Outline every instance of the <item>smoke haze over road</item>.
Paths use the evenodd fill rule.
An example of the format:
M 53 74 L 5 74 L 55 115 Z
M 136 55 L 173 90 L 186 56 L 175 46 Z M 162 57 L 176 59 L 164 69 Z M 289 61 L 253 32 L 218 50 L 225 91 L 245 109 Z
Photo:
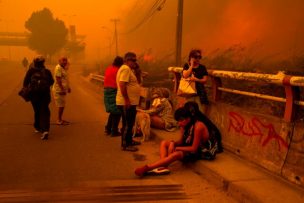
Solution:
M 86 57 L 90 60 L 97 60 L 103 57 L 115 54 L 114 31 L 114 24 L 111 19 L 120 19 L 117 23 L 118 37 L 118 46 L 119 54 L 123 55 L 126 51 L 132 50 L 138 53 L 148 54 L 158 58 L 174 55 L 175 45 L 177 6 L 177 0 L 148 0 L 144 1 L 136 0 L 88 1 L 32 0 L 0 0 L 0 32 L 10 31 L 15 32 L 25 32 L 24 23 L 34 11 L 40 10 L 46 7 L 52 11 L 54 16 L 64 21 L 67 27 L 71 25 L 76 25 L 76 30 L 78 34 L 86 35 Z M 201 48 L 207 56 L 218 52 L 218 50 L 223 50 L 238 46 L 246 49 L 246 54 L 258 59 L 267 58 L 271 60 L 284 59 L 296 56 L 302 56 L 304 51 L 304 25 L 304 1 L 300 0 L 266 0 L 262 1 L 248 0 L 224 0 L 220 1 L 206 0 L 184 0 L 183 45 L 183 60 L 191 48 Z M 7 48 L 0 47 L 1 57 L 7 57 Z M 16 57 L 23 57 L 20 50 L 10 54 L 16 54 Z

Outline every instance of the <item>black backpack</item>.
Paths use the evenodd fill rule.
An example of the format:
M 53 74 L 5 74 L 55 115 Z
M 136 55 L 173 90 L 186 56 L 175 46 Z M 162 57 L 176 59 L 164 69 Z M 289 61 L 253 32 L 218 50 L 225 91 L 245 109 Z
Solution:
M 45 68 L 43 68 L 38 70 L 33 73 L 30 79 L 30 83 L 29 86 L 31 90 L 32 93 L 37 93 L 49 91 L 50 87 L 49 85 L 48 76 Z

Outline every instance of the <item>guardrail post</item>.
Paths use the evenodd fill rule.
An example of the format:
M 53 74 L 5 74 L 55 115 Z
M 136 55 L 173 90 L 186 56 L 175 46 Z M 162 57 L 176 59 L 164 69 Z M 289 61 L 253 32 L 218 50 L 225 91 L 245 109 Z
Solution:
M 181 73 L 173 71 L 175 72 L 173 72 L 174 74 L 174 91 L 173 89 L 174 93 L 178 93 L 177 92 L 179 86 L 179 84 L 181 77 Z
M 284 116 L 284 120 L 288 122 L 290 122 L 294 120 L 295 111 L 296 109 L 295 100 L 298 100 L 300 97 L 300 92 L 299 87 L 295 86 L 291 86 L 290 82 L 291 76 L 285 76 L 283 79 L 283 84 L 285 88 L 286 100 Z
M 212 100 L 215 102 L 219 101 L 221 98 L 221 92 L 218 88 L 218 87 L 222 87 L 222 83 L 221 78 L 217 77 L 211 76 L 212 92 Z

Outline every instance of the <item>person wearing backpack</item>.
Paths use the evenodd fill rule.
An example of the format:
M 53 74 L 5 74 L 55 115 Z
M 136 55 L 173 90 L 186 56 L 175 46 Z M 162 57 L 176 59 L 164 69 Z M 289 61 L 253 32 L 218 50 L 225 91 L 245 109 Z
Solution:
M 42 133 L 41 140 L 47 140 L 49 135 L 50 123 L 50 113 L 49 104 L 51 100 L 50 89 L 54 82 L 51 72 L 46 68 L 44 64 L 46 59 L 42 56 L 37 56 L 33 61 L 33 67 L 28 70 L 25 76 L 23 83 L 23 87 L 29 87 L 30 91 L 30 99 L 34 112 L 34 124 L 35 132 L 39 132 Z

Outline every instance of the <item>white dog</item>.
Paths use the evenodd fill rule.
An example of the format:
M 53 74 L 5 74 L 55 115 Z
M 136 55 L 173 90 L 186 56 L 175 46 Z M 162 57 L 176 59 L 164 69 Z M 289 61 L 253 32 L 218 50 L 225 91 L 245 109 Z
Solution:
M 150 126 L 151 124 L 150 115 L 146 113 L 141 111 L 137 111 L 135 122 L 133 130 L 133 135 L 134 137 L 136 133 L 141 133 L 142 135 L 142 137 L 141 141 L 146 141 L 150 139 Z

